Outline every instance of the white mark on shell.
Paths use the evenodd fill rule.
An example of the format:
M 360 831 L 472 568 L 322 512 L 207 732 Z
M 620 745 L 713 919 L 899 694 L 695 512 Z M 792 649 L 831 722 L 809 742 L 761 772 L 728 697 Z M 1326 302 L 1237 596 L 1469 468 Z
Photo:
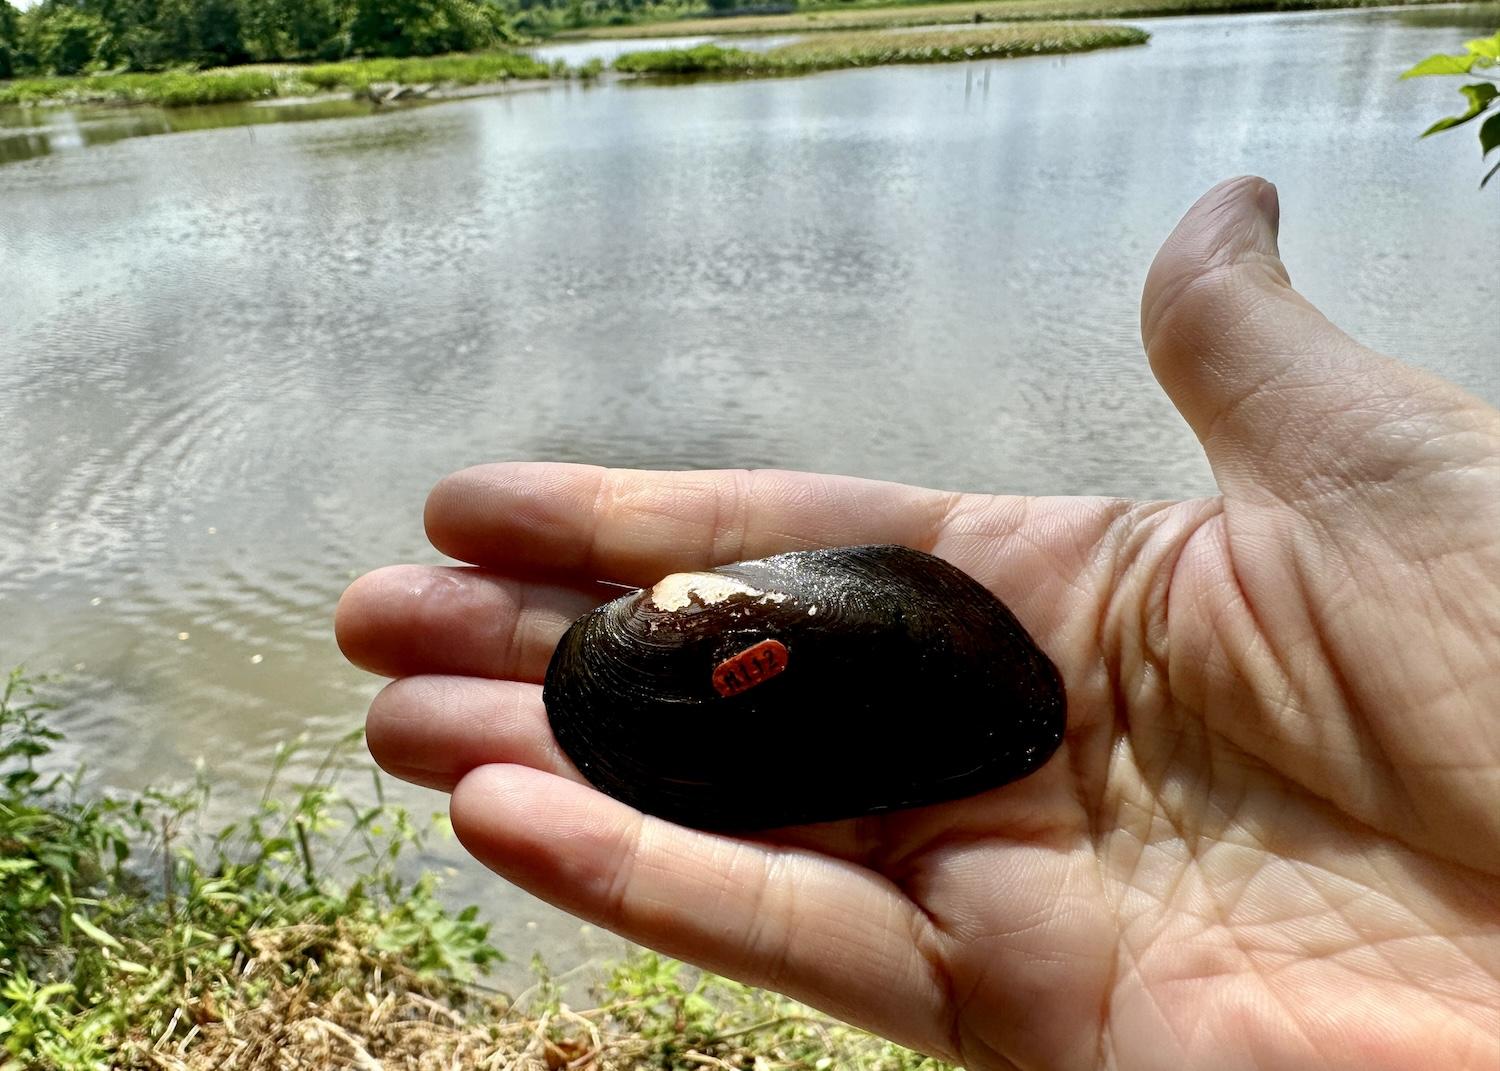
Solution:
M 780 602 L 787 598 L 785 594 L 764 592 L 740 580 L 717 573 L 700 572 L 671 574 L 657 583 L 650 591 L 650 601 L 660 610 L 670 612 L 686 609 L 695 599 L 702 606 L 714 605 L 736 595 L 760 597 L 762 602 Z

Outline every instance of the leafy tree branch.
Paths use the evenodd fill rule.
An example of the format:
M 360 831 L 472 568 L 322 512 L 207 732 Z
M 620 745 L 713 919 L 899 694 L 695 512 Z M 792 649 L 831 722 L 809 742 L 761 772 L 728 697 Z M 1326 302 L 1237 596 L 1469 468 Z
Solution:
M 1486 70 L 1500 64 L 1500 31 L 1491 37 L 1475 39 L 1465 43 L 1466 52 L 1458 55 L 1439 54 L 1428 57 L 1403 73 L 1402 78 L 1433 76 L 1456 76 L 1480 79 L 1458 88 L 1469 104 L 1463 113 L 1438 120 L 1423 133 L 1423 137 L 1460 126 L 1487 115 L 1479 129 L 1482 160 L 1500 145 L 1500 78 Z M 1485 186 L 1500 170 L 1499 161 L 1483 175 L 1480 185 Z

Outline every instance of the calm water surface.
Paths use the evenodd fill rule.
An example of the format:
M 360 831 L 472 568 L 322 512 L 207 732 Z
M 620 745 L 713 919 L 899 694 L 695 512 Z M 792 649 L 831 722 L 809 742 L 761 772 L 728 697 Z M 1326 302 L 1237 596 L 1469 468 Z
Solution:
M 1281 187 L 1286 260 L 1299 287 L 1351 332 L 1500 402 L 1494 319 L 1500 292 L 1483 254 L 1500 246 L 1500 194 L 1478 193 L 1478 143 L 1469 131 L 1419 143 L 1414 135 L 1461 100 L 1450 81 L 1397 82 L 1406 65 L 1475 34 L 1430 10 L 1152 21 L 1150 46 L 1083 56 L 845 72 L 801 79 L 651 87 L 566 88 L 368 116 L 135 137 L 0 165 L 0 662 L 60 673 L 72 739 L 103 780 L 123 786 L 183 777 L 201 755 L 229 811 L 255 790 L 274 744 L 303 731 L 325 744 L 357 725 L 377 683 L 344 665 L 330 635 L 331 608 L 348 579 L 390 560 L 437 560 L 421 535 L 422 497 L 445 471 L 490 459 L 561 459 L 636 466 L 790 466 L 986 491 L 1184 496 L 1213 486 L 1193 438 L 1152 381 L 1137 339 L 1138 291 L 1157 244 L 1196 195 L 1225 175 L 1259 171 Z M 562 965 L 614 945 L 478 871 L 449 846 L 431 860 L 455 866 L 454 894 L 492 905 L 501 943 L 523 961 L 537 947 Z M 404 797 L 426 810 L 440 798 L 412 789 Z

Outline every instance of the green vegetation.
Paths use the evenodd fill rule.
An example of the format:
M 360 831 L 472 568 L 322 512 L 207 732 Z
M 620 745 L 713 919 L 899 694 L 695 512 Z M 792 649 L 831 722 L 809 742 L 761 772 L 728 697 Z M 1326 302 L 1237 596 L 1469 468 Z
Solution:
M 406 57 L 489 50 L 531 37 L 554 35 L 610 36 L 734 34 L 913 26 L 952 22 L 1073 19 L 1321 7 L 1367 6 L 1389 0 L 978 0 L 974 3 L 901 4 L 901 0 L 605 0 L 44 0 L 24 13 L 0 0 L 0 78 L 95 75 L 378 57 Z
M 697 18 L 632 25 L 609 25 L 563 32 L 566 37 L 609 38 L 758 34 L 908 27 L 957 23 L 1095 19 L 1259 11 L 1384 6 L 1389 0 L 979 0 L 969 3 L 939 2 L 901 5 L 859 4 L 782 14 L 720 18 Z M 1443 0 L 1405 0 L 1409 3 L 1437 3 Z
M 1500 31 L 1491 37 L 1472 40 L 1465 43 L 1465 53 L 1457 55 L 1432 55 L 1403 73 L 1402 78 L 1448 75 L 1480 79 L 1458 88 L 1468 102 L 1464 113 L 1437 121 L 1423 133 L 1424 137 L 1468 123 L 1484 115 L 1489 114 L 1478 130 L 1482 160 L 1500 145 L 1500 80 L 1484 71 L 1500 64 Z M 1481 177 L 1481 189 L 1500 171 L 1500 163 L 1496 163 Z
M 614 67 L 623 72 L 650 75 L 722 74 L 731 75 L 783 75 L 861 66 L 946 62 L 1077 51 L 1144 43 L 1150 35 L 1134 28 L 1084 24 L 1009 25 L 944 32 L 898 33 L 874 32 L 823 35 L 763 52 L 752 52 L 706 44 L 695 48 L 627 53 L 616 60 Z
M 1372 5 L 1390 0 L 981 0 L 967 4 L 937 2 L 913 6 L 909 0 L 45 0 L 24 13 L 0 0 L 0 78 L 133 72 L 283 62 L 333 61 L 361 57 L 406 57 L 491 49 L 532 37 L 559 34 L 591 36 L 689 35 L 909 26 L 958 21 L 1043 20 Z
M 793 1002 L 647 954 L 636 955 L 601 978 L 597 1008 L 569 1009 L 559 984 L 534 963 L 537 983 L 514 1000 L 484 986 L 486 969 L 501 959 L 475 909 L 450 910 L 429 875 L 411 876 L 411 855 L 437 827 L 386 800 L 377 775 L 372 805 L 358 805 L 335 787 L 369 764 L 338 749 L 300 787 L 286 784 L 297 748 L 278 749 L 259 800 L 237 820 L 211 833 L 202 828 L 212 786 L 202 770 L 188 789 L 99 797 L 84 790 L 82 772 L 47 773 L 60 740 L 53 709 L 17 671 L 0 683 L 0 1071 L 219 1071 L 277 1071 L 288 1066 L 373 1068 L 400 1071 L 507 1067 L 682 1071 L 706 1067 L 858 1067 L 878 1071 L 941 1071 L 945 1066 L 818 1015 Z
M 37 765 L 63 737 L 49 722 L 52 712 L 16 670 L 0 692 L 0 988 L 0 1033 L 10 1068 L 84 1069 L 145 1066 L 150 1046 L 180 1041 L 194 1024 L 204 1024 L 256 996 L 299 985 L 317 995 L 357 982 L 379 964 L 417 992 L 442 993 L 473 978 L 499 956 L 473 910 L 452 915 L 438 901 L 431 878 L 405 879 L 396 872 L 402 853 L 425 836 L 405 809 L 383 802 L 363 808 L 341 798 L 332 787 L 339 763 L 327 761 L 313 783 L 283 799 L 276 790 L 295 749 L 279 750 L 258 807 L 210 836 L 196 835 L 191 823 L 209 801 L 211 786 L 205 776 L 181 793 L 150 791 L 123 798 L 90 799 L 81 789 L 82 773 L 45 775 Z M 331 874 L 352 867 L 353 878 L 338 882 Z
M 758 57 L 753 53 L 711 44 L 704 44 L 688 49 L 672 49 L 632 52 L 616 57 L 613 68 L 623 73 L 662 76 L 729 73 L 755 73 L 750 66 Z
M 574 71 L 560 63 L 548 65 L 519 50 L 497 50 L 426 57 L 352 59 L 334 63 L 291 65 L 270 64 L 202 70 L 180 69 L 157 72 L 103 73 L 0 81 L 0 104 L 113 103 L 176 106 L 264 100 L 339 91 L 360 94 L 379 84 L 446 87 L 498 83 L 513 79 L 598 78 L 604 65 L 596 60 Z M 615 63 L 616 70 L 636 74 L 792 74 L 845 67 L 900 63 L 947 62 L 977 58 L 1074 51 L 1143 43 L 1149 35 L 1135 29 L 1085 24 L 1023 24 L 980 27 L 938 34 L 844 33 L 796 43 L 761 54 L 713 46 L 626 55 Z M 1002 0 L 1009 4 L 1025 4 L 1035 0 Z
M 458 85 L 472 85 L 496 82 L 517 78 L 544 78 L 567 75 L 567 67 L 550 66 L 524 52 L 496 52 L 421 58 L 352 61 L 301 68 L 291 72 L 298 80 L 321 89 L 346 88 L 360 90 L 375 82 L 389 82 L 409 85 L 423 83 Z
M 175 67 L 232 66 L 251 62 L 342 59 L 353 56 L 399 57 L 485 49 L 517 40 L 506 12 L 493 0 L 47 0 L 21 13 L 6 0 L 0 0 L 0 77 L 164 70 Z
M 283 95 L 288 86 L 276 74 L 262 70 L 217 70 L 205 72 L 179 71 L 156 73 L 120 74 L 23 79 L 0 83 L 0 104 L 75 103 L 149 103 L 167 106 L 219 103 L 262 99 Z
M 498 51 L 423 58 L 357 60 L 305 66 L 238 68 L 23 79 L 0 83 L 0 104 L 77 103 L 120 103 L 168 106 L 194 105 L 302 96 L 332 90 L 362 92 L 377 82 L 415 85 L 462 86 L 502 82 L 517 78 L 596 77 L 597 69 L 570 71 L 565 66 L 544 64 L 526 53 Z

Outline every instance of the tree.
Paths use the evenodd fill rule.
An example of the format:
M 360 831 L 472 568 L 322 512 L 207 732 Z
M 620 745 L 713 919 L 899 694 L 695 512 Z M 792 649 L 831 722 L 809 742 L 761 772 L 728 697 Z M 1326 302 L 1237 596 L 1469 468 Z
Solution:
M 352 47 L 351 33 L 356 11 L 355 0 L 245 0 L 242 11 L 245 47 L 255 59 L 341 59 L 348 55 Z
M 229 65 L 247 62 L 251 57 L 244 46 L 239 0 L 194 0 L 190 4 L 190 18 L 191 60 L 203 65 Z
M 76 74 L 100 69 L 158 70 L 179 64 L 218 66 L 257 61 L 339 59 L 352 55 L 403 56 L 492 48 L 515 40 L 513 27 L 499 0 L 46 0 L 22 14 L 7 0 L 0 0 L 0 78 L 24 74 Z
M 16 72 L 19 48 L 20 12 L 5 0 L 0 0 L 0 78 L 12 78 Z
M 1472 40 L 1465 43 L 1466 53 L 1459 55 L 1434 54 L 1403 73 L 1402 78 L 1445 75 L 1467 76 L 1482 80 L 1458 87 L 1469 103 L 1464 113 L 1439 120 L 1422 133 L 1422 138 L 1462 125 L 1489 113 L 1479 130 L 1482 161 L 1492 151 L 1500 147 L 1500 80 L 1484 71 L 1500 63 L 1500 31 L 1492 37 Z M 1481 179 L 1481 188 L 1500 171 L 1500 163 L 1496 163 Z
M 23 16 L 23 42 L 31 64 L 41 73 L 63 75 L 78 74 L 108 63 L 108 48 L 111 39 L 110 28 L 98 15 L 66 7 L 41 5 Z
M 503 41 L 503 16 L 493 5 L 473 0 L 358 0 L 351 32 L 352 50 L 361 55 L 390 56 L 424 55 L 489 48 Z

